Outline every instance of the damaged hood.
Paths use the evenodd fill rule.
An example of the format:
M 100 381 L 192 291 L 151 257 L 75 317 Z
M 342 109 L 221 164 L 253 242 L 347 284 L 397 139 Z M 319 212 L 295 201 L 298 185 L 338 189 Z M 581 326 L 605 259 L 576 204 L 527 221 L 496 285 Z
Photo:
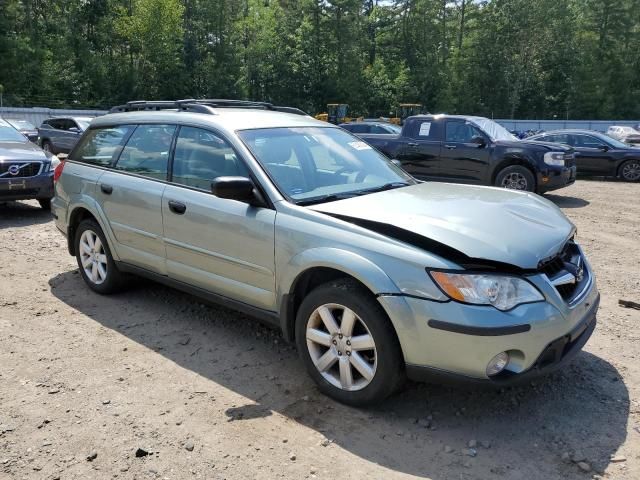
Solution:
M 514 266 L 523 269 L 536 269 L 540 261 L 549 259 L 557 253 L 573 233 L 575 227 L 553 203 L 536 195 L 497 188 L 428 182 L 392 190 L 310 206 L 309 208 L 370 229 L 393 238 L 427 248 L 432 245 L 438 255 L 455 257 L 461 254 L 471 260 L 481 260 Z M 455 261 L 460 258 L 448 258 Z

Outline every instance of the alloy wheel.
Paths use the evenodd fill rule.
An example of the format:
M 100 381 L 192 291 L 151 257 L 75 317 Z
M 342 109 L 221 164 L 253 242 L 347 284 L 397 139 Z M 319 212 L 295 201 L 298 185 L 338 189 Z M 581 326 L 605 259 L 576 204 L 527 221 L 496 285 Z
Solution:
M 106 279 L 108 266 L 107 257 L 102 242 L 97 234 L 91 230 L 85 230 L 81 235 L 79 244 L 80 250 L 80 260 L 86 276 L 91 282 L 97 285 L 102 284 Z
M 308 320 L 306 330 L 306 341 L 311 360 L 324 379 L 337 388 L 348 391 L 354 391 L 363 389 L 372 381 L 376 373 L 377 361 L 377 354 L 375 342 L 364 320 L 357 315 L 354 311 L 342 305 L 332 303 L 320 306 L 313 312 Z
M 640 162 L 634 161 L 626 163 L 621 171 L 623 179 L 629 181 L 635 181 L 640 180 Z
M 508 189 L 523 190 L 527 190 L 528 185 L 525 176 L 520 173 L 516 172 L 509 173 L 503 178 L 501 186 Z

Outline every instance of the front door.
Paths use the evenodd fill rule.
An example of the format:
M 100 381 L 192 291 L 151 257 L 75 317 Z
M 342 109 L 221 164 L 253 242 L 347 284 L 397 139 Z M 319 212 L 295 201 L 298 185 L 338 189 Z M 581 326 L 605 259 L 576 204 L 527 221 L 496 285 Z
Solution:
M 445 136 L 441 153 L 441 158 L 439 174 L 443 180 L 465 183 L 488 183 L 488 179 L 490 155 L 490 141 L 486 135 L 474 125 L 463 120 L 446 120 Z M 483 137 L 486 143 L 482 145 L 472 142 L 473 137 Z
M 577 171 L 582 173 L 606 175 L 615 174 L 616 168 L 616 159 L 609 146 L 599 139 L 591 135 L 583 134 L 571 134 L 569 137 L 569 144 L 574 147 L 576 154 L 576 161 Z
M 175 279 L 221 295 L 227 296 L 259 308 L 275 311 L 274 234 L 276 211 L 266 208 L 258 208 L 239 201 L 219 198 L 211 194 L 211 181 L 220 176 L 249 176 L 247 168 L 227 142 L 219 135 L 208 130 L 189 127 L 181 127 L 177 138 L 172 169 L 171 182 L 164 191 L 162 201 L 162 212 L 164 220 L 164 239 L 166 246 L 168 275 Z

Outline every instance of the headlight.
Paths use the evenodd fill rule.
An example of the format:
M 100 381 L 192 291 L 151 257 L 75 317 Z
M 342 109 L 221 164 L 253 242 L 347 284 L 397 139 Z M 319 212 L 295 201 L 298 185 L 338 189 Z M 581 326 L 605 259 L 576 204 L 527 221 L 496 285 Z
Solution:
M 49 167 L 47 171 L 54 171 L 57 166 L 61 163 L 60 159 L 55 155 L 52 155 L 50 158 L 50 162 Z
M 562 152 L 548 152 L 544 154 L 544 161 L 547 165 L 554 166 L 565 166 L 564 153 Z
M 431 277 L 447 296 L 454 300 L 466 303 L 480 305 L 491 305 L 503 312 L 521 304 L 545 300 L 543 296 L 532 284 L 525 280 L 514 276 L 504 276 L 489 274 L 473 274 L 437 272 L 430 272 Z

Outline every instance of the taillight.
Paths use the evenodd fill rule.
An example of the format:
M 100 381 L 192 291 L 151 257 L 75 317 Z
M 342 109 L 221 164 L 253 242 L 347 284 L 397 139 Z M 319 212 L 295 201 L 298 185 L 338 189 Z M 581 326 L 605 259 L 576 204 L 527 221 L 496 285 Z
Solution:
M 58 181 L 63 171 L 66 162 L 63 160 L 56 166 L 54 170 L 53 181 L 56 182 Z

